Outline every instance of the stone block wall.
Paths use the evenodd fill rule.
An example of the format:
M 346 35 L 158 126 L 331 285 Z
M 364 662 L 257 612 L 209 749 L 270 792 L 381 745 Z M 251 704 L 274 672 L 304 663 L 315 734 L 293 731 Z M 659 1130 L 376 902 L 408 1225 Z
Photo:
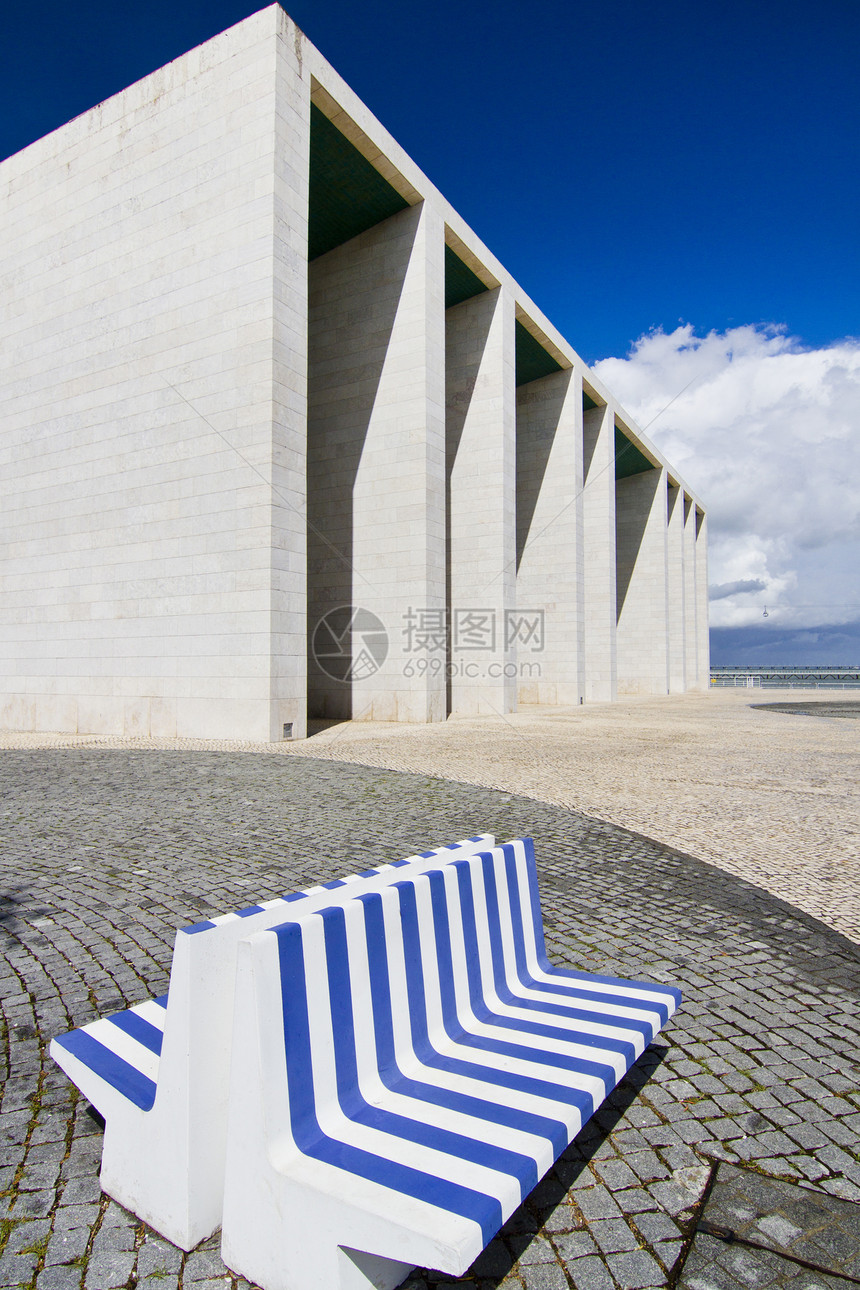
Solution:
M 288 295 L 296 296 L 304 235 L 300 185 L 309 96 L 292 57 L 290 97 L 278 96 L 275 69 L 276 12 L 269 9 L 178 60 L 7 161 L 2 168 L 2 453 L 4 556 L 0 570 L 0 724 L 6 727 L 156 735 L 249 733 L 271 738 L 272 529 L 284 530 L 271 502 L 274 402 L 285 447 L 302 415 L 304 358 L 289 326 L 279 336 L 279 390 L 273 380 L 273 277 L 276 267 Z M 300 464 L 281 455 L 278 468 L 287 507 L 304 506 Z M 288 227 L 275 245 L 275 169 Z M 288 683 L 282 699 L 294 720 L 301 715 Z M 278 592 L 289 600 L 293 568 Z

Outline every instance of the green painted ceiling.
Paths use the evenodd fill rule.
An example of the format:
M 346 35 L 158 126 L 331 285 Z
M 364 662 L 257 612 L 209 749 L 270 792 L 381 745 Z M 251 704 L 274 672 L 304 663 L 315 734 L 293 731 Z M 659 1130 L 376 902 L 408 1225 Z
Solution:
M 319 109 L 312 105 L 311 116 L 309 200 L 309 260 L 315 259 L 407 207 L 408 203 Z
M 516 326 L 516 385 L 519 386 L 561 370 L 561 366 L 526 329 L 518 320 Z
M 487 286 L 478 277 L 456 254 L 447 244 L 445 250 L 445 304 L 446 308 L 456 305 L 488 290 Z
M 311 105 L 309 208 L 309 260 L 313 260 L 406 208 L 409 204 L 319 109 Z M 526 329 L 521 323 L 516 322 L 516 385 L 521 385 L 561 370 L 561 366 Z M 446 309 L 487 291 L 487 287 L 450 247 L 445 247 L 445 299 Z M 583 394 L 583 407 L 596 407 L 588 395 Z M 636 469 L 650 468 L 649 463 Z
M 615 430 L 615 476 L 617 480 L 650 470 L 655 469 L 654 465 L 644 455 L 627 437 L 616 425 Z

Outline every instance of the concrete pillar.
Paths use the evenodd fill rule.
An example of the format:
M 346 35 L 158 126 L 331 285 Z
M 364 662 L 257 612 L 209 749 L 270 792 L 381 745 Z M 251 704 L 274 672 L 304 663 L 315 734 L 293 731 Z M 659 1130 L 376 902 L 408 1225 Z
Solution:
M 616 617 L 616 558 L 614 421 L 610 408 L 604 407 L 585 410 L 583 414 L 583 502 L 585 699 L 593 701 L 611 701 L 616 698 L 617 682 Z
M 697 689 L 705 690 L 710 688 L 709 614 L 707 540 L 707 517 L 697 508 L 696 513 L 696 592 L 697 642 Z
M 307 692 L 307 599 L 306 504 L 308 321 L 308 179 L 310 124 L 310 78 L 302 79 L 294 23 L 278 10 L 275 113 L 274 194 L 272 469 L 270 739 L 299 738 L 306 734 Z
M 444 247 L 442 218 L 423 205 L 411 206 L 310 264 L 309 453 L 308 551 L 310 628 L 309 700 L 316 715 L 392 721 L 432 721 L 445 717 L 444 640 L 437 670 L 415 649 L 411 628 L 416 614 L 444 619 L 445 598 Z
M 665 468 L 654 468 L 616 481 L 618 694 L 667 694 L 669 689 L 668 670 L 667 483 Z
M 686 689 L 697 689 L 698 666 L 697 625 L 696 529 L 696 508 L 691 498 L 684 495 L 684 573 L 685 595 L 684 599 L 685 615 L 685 661 Z
M 669 693 L 683 693 L 686 688 L 686 640 L 684 545 L 684 502 L 682 488 L 670 484 L 668 488 L 667 506 L 668 642 L 669 666 Z
M 508 293 L 497 287 L 451 308 L 446 312 L 446 352 L 449 609 L 450 613 L 449 708 L 454 714 L 509 713 L 516 708 L 515 650 L 509 639 L 507 611 L 515 604 L 516 580 L 515 509 L 515 386 L 514 303 Z
M 585 692 L 585 610 L 582 485 L 582 381 L 580 371 L 570 368 L 520 386 L 517 392 L 517 605 L 519 697 L 523 703 L 580 704 Z

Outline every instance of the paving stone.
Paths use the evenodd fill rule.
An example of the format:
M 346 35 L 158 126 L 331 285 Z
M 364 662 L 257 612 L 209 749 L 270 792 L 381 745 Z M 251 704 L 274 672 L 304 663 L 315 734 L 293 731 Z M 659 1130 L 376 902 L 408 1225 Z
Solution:
M 684 1242 L 680 1239 L 656 1241 L 652 1248 L 654 1254 L 669 1272 L 674 1269 L 684 1249 Z
M 71 1229 L 57 1231 L 51 1237 L 48 1244 L 45 1257 L 45 1265 L 49 1266 L 66 1263 L 83 1257 L 87 1249 L 91 1234 L 89 1227 L 79 1227 Z
M 28 1254 L 4 1253 L 0 1258 L 0 1286 L 16 1286 L 20 1284 L 29 1282 L 38 1264 L 38 1257 L 34 1254 Z
M 543 1263 L 535 1265 L 527 1266 L 522 1269 L 524 1284 L 527 1290 L 569 1290 L 569 1285 L 563 1269 L 556 1263 L 549 1264 Z M 459 1290 L 459 1286 L 452 1289 Z
M 182 1263 L 182 1252 L 175 1246 L 148 1233 L 138 1252 L 136 1270 L 138 1278 L 157 1276 L 167 1273 L 178 1273 Z
M 223 1262 L 217 1249 L 198 1249 L 190 1253 L 187 1258 L 183 1270 L 183 1284 L 217 1278 L 224 1275 L 225 1271 Z
M 587 1221 L 620 1217 L 621 1211 L 612 1196 L 606 1189 L 598 1187 L 586 1190 L 577 1190 L 571 1195 Z
M 28 1159 L 25 1174 L 21 1181 L 21 1190 L 32 1191 L 42 1191 L 55 1188 L 60 1170 L 60 1162 L 43 1161 L 31 1166 Z
M 133 1232 L 137 1225 L 138 1220 L 129 1212 L 115 1202 L 110 1201 L 104 1211 L 102 1217 L 100 1231 L 105 1231 L 109 1229 L 126 1229 Z
M 12 1226 L 5 1244 L 4 1253 L 9 1254 L 19 1254 L 30 1248 L 40 1246 L 49 1237 L 51 1229 L 50 1219 L 38 1219 L 31 1221 L 22 1221 Z
M 614 1193 L 614 1199 L 625 1215 L 634 1215 L 657 1208 L 657 1203 L 644 1188 L 635 1187 Z
M 587 1231 L 577 1231 L 559 1235 L 554 1238 L 554 1244 L 563 1262 L 570 1264 L 575 1260 L 600 1253 L 592 1235 Z
M 622 1219 L 610 1219 L 590 1223 L 588 1230 L 604 1255 L 611 1252 L 618 1252 L 637 1248 L 638 1242 L 631 1230 Z
M 651 1185 L 649 1189 L 650 1193 L 668 1214 L 675 1216 L 689 1210 L 699 1201 L 707 1183 L 710 1171 L 705 1167 L 684 1171 L 677 1171 L 669 1182 L 658 1182 Z
M 540 1236 L 534 1236 L 519 1256 L 519 1262 L 522 1268 L 533 1264 L 555 1262 L 556 1256 L 548 1240 Z
M 46 1267 L 38 1276 L 36 1282 L 37 1290 L 78 1290 L 82 1282 L 82 1268 L 72 1265 Z M 92 1290 L 98 1290 L 93 1284 Z
M 568 1274 L 571 1279 L 576 1290 L 615 1290 L 616 1284 L 602 1259 L 596 1257 L 580 1259 L 568 1269 Z
M 549 1233 L 560 1233 L 569 1232 L 578 1226 L 577 1217 L 570 1203 L 564 1203 L 555 1207 L 545 1219 L 543 1225 L 545 1231 Z
M 101 1189 L 97 1176 L 85 1175 L 84 1176 L 69 1178 L 64 1186 L 62 1200 L 64 1205 L 86 1203 L 91 1202 L 95 1203 L 99 1201 L 101 1196 Z
M 654 1152 L 649 1150 L 627 1154 L 625 1158 L 630 1167 L 642 1182 L 651 1182 L 668 1177 L 670 1170 L 659 1158 Z
M 635 1219 L 635 1224 L 645 1240 L 650 1245 L 655 1245 L 660 1241 L 677 1239 L 679 1235 L 679 1227 L 664 1213 L 657 1211 L 638 1214 Z
M 105 1226 L 104 1221 L 95 1237 L 93 1245 L 93 1254 L 127 1251 L 133 1250 L 135 1246 L 135 1231 L 134 1227 L 123 1225 Z
M 616 1159 L 602 1162 L 596 1167 L 596 1171 L 604 1183 L 615 1191 L 638 1184 L 639 1179 L 626 1162 Z
M 856 1151 L 858 1140 L 856 1124 L 848 1122 L 854 1117 L 847 1117 L 846 1119 L 820 1123 L 819 1127 L 828 1138 L 851 1151 Z
M 663 1284 L 663 1272 L 650 1254 L 640 1249 L 628 1253 L 610 1254 L 607 1260 L 609 1268 L 616 1281 L 627 1290 L 634 1290 Z
M 106 1252 L 91 1256 L 87 1263 L 84 1283 L 86 1290 L 112 1290 L 116 1287 L 124 1286 L 132 1272 L 135 1260 L 134 1252 Z
M 55 1192 L 46 1190 L 40 1191 L 21 1191 L 10 1208 L 10 1216 L 16 1220 L 46 1217 L 51 1211 L 55 1202 Z
M 820 1180 L 817 1185 L 823 1190 L 832 1195 L 851 1201 L 860 1201 L 860 1186 L 845 1178 L 826 1178 Z
M 99 1209 L 97 1205 L 83 1204 L 68 1205 L 60 1204 L 54 1216 L 52 1229 L 56 1232 L 81 1227 L 91 1228 L 99 1216 Z

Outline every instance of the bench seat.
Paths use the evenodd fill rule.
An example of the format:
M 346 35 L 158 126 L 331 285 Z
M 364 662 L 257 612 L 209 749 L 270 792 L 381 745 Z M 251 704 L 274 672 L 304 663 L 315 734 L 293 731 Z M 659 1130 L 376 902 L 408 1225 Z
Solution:
M 166 994 L 86 1025 L 52 1041 L 52 1053 L 57 1061 L 61 1052 L 69 1056 L 144 1112 L 151 1110 L 155 1099 L 168 998 Z
M 525 840 L 402 878 L 386 889 L 290 921 L 250 939 L 240 949 L 222 1245 L 226 1265 L 268 1290 L 394 1288 L 416 1263 L 461 1276 L 669 1019 L 681 997 L 674 988 L 554 968 L 546 958 L 532 844 Z

